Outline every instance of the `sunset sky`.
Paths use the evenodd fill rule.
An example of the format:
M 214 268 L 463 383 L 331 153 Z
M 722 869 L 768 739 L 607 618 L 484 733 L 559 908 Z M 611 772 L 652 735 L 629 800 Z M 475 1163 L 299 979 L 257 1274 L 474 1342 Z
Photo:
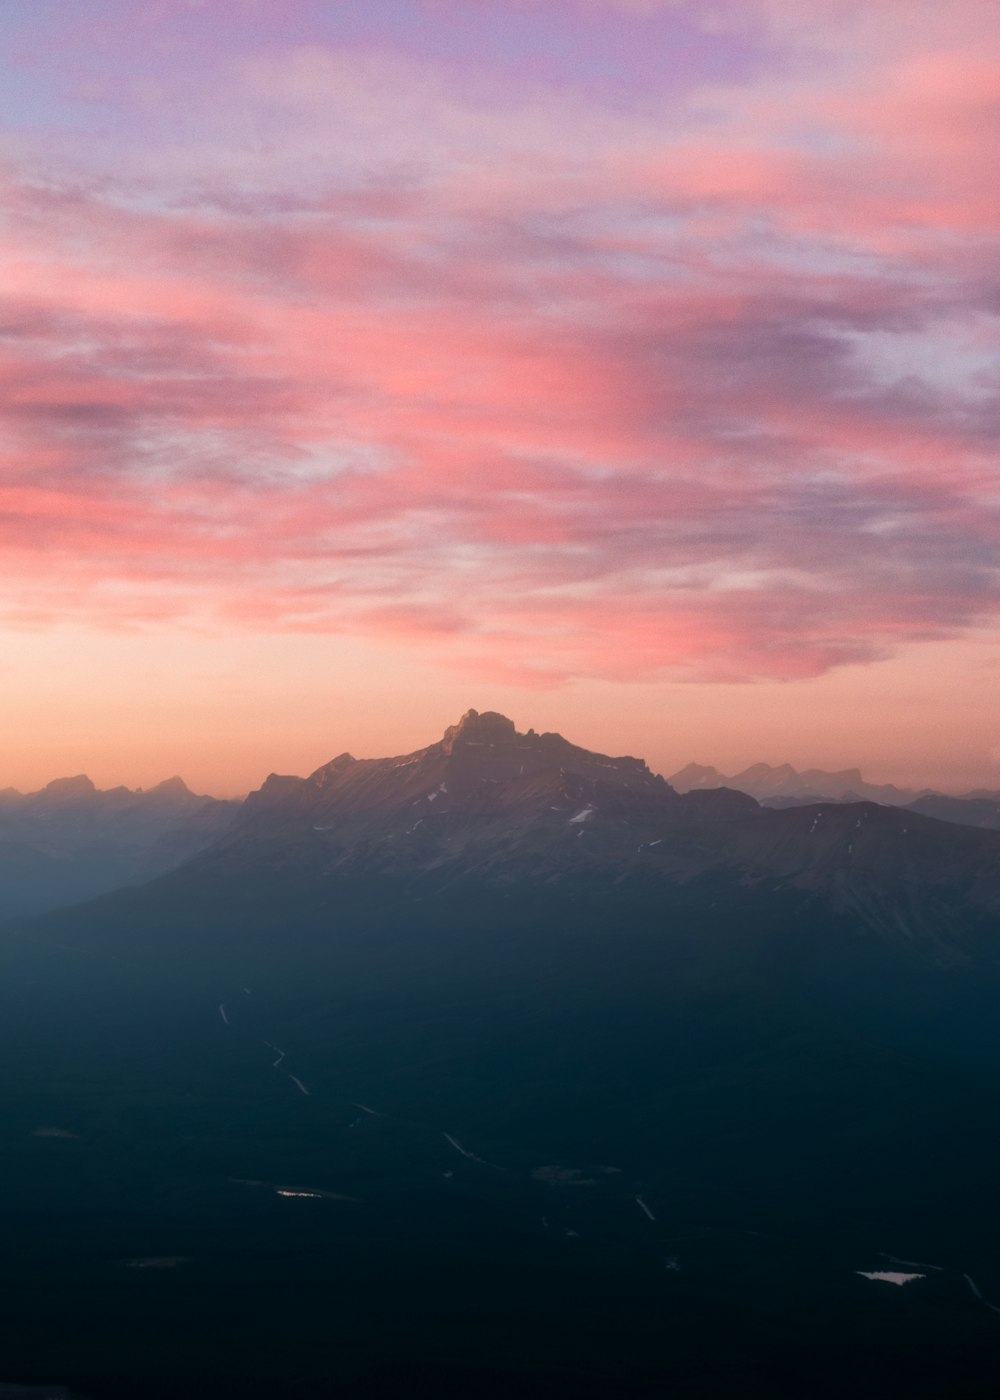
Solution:
M 239 792 L 274 770 L 306 773 L 345 748 L 361 756 L 416 748 L 473 705 L 608 751 L 638 753 L 666 773 L 693 759 L 731 771 L 757 760 L 862 769 L 871 780 L 1000 789 L 1000 197 L 1000 11 L 981 0 L 3 0 L 0 58 L 0 530 L 0 788 L 86 770 L 101 786 L 149 784 L 177 771 L 201 791 Z

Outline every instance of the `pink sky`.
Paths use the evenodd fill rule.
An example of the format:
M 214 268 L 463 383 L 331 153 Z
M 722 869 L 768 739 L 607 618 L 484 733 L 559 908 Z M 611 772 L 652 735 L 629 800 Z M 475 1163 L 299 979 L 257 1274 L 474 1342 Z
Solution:
M 88 770 L 97 782 L 151 783 L 171 771 L 218 792 L 255 786 L 268 770 L 307 771 L 342 749 L 378 754 L 426 743 L 466 708 L 502 708 L 525 727 L 562 728 L 581 743 L 642 754 L 667 771 L 692 759 L 734 768 L 756 760 L 864 768 L 873 779 L 1000 788 L 998 428 L 1000 18 L 979 0 L 454 0 L 78 0 L 7 0 L 0 72 L 0 395 L 0 727 L 0 785 L 35 786 L 62 772 Z

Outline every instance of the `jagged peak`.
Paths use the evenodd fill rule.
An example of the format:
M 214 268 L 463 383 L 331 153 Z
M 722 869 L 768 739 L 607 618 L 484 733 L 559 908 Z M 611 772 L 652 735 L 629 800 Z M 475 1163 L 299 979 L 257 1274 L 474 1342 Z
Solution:
M 96 793 L 96 787 L 90 778 L 86 775 L 81 774 L 70 777 L 59 778 L 51 781 L 42 789 L 42 793 L 53 796 L 81 796 Z
M 353 755 L 345 751 L 324 765 L 311 775 L 311 781 L 320 784 L 330 780 L 347 769 L 353 767 L 358 761 Z
M 778 765 L 774 765 L 764 762 L 758 762 L 741 771 L 736 777 L 741 779 L 762 776 L 789 778 L 796 778 L 800 776 L 797 770 L 790 764 L 786 763 Z
M 725 782 L 724 776 L 715 766 L 690 763 L 670 776 L 669 782 L 678 791 L 683 793 L 692 790 L 708 790 L 723 786 Z
M 175 796 L 193 795 L 184 780 L 178 774 L 162 781 L 147 791 L 149 795 L 158 794 L 166 796 Z
M 267 777 L 258 792 L 271 795 L 288 792 L 301 787 L 303 780 L 297 776 L 277 774 L 272 772 Z
M 459 742 L 472 743 L 499 742 L 512 740 L 518 735 L 513 721 L 498 712 L 488 711 L 481 713 L 471 708 L 461 718 L 458 723 L 446 729 L 442 741 L 442 745 L 446 753 L 451 753 Z

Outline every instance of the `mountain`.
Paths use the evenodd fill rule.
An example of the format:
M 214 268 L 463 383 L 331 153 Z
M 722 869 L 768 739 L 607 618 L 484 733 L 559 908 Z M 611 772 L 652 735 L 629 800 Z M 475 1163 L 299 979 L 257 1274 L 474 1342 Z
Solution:
M 940 820 L 1000 831 L 1000 792 L 970 794 L 960 798 L 933 793 L 925 795 L 910 804 L 908 810 Z
M 0 1216 L 8 1268 L 18 1282 L 0 1316 L 0 1345 L 11 1380 L 60 1382 L 97 1400 L 166 1400 L 211 1378 L 216 1400 L 328 1396 L 731 1397 L 767 1400 L 883 1393 L 887 1374 L 906 1396 L 993 1396 L 1000 1280 L 1000 1211 L 995 1194 L 1000 1080 L 1000 835 L 864 802 L 773 811 L 725 788 L 678 792 L 637 758 L 594 754 L 555 734 L 520 732 L 503 715 L 470 711 L 439 740 L 406 756 L 359 761 L 344 753 L 306 778 L 271 776 L 212 845 L 154 881 L 10 927 L 0 942 L 0 1058 L 7 1068 L 0 1108 Z
M 147 879 L 175 866 L 215 840 L 225 830 L 239 804 L 193 794 L 178 776 L 143 792 L 120 787 L 100 792 L 86 775 L 55 779 L 38 792 L 23 794 L 10 787 L 0 792 L 0 919 L 73 903 L 124 885 Z
M 249 797 L 228 834 L 189 868 L 188 876 L 291 867 L 322 880 L 350 875 L 427 882 L 436 889 L 470 877 L 502 885 L 526 880 L 552 882 L 572 873 L 628 870 L 669 827 L 725 823 L 758 810 L 755 801 L 733 791 L 681 797 L 640 759 L 593 754 L 554 734 L 518 733 L 509 718 L 470 710 L 439 742 L 410 754 L 387 759 L 357 760 L 345 752 L 304 780 L 273 775 Z
M 813 802 L 829 799 L 837 801 L 869 801 L 892 806 L 906 806 L 926 794 L 888 784 L 880 785 L 866 783 L 857 768 L 832 772 L 815 768 L 799 772 L 788 764 L 776 766 L 758 762 L 734 776 L 727 777 L 714 768 L 691 763 L 670 778 L 670 783 L 680 792 L 728 787 L 747 793 L 763 803 L 789 801 Z
M 703 789 L 712 790 L 729 785 L 729 780 L 714 767 L 691 763 L 673 775 L 669 780 L 671 786 L 680 793 Z
M 831 909 L 857 918 L 883 933 L 940 941 L 945 926 L 955 933 L 955 956 L 973 924 L 1000 911 L 1000 845 L 992 835 L 957 831 L 940 823 L 866 802 L 768 811 L 746 794 L 724 788 L 699 788 L 680 794 L 638 758 L 594 754 L 554 734 L 519 733 L 505 716 L 469 711 L 440 741 L 414 753 L 386 759 L 357 760 L 345 752 L 304 779 L 272 775 L 246 802 L 223 837 L 175 875 L 175 883 L 293 876 L 302 885 L 374 879 L 422 896 L 474 887 L 563 890 L 573 898 L 586 891 L 655 897 L 658 892 L 723 878 L 745 888 L 768 882 L 789 891 L 821 895 Z M 961 913 L 954 913 L 954 889 L 962 890 Z
M 904 808 L 917 814 L 962 825 L 1000 830 L 1000 792 L 981 790 L 958 796 L 948 796 L 928 790 L 918 792 L 889 785 L 875 785 L 865 782 L 857 768 L 835 772 L 813 769 L 800 773 L 789 765 L 755 764 L 732 777 L 727 777 L 713 767 L 691 763 L 670 777 L 670 784 L 679 792 L 708 791 L 726 787 L 752 795 L 763 805 L 776 808 L 814 805 L 826 801 L 854 803 L 864 801 Z

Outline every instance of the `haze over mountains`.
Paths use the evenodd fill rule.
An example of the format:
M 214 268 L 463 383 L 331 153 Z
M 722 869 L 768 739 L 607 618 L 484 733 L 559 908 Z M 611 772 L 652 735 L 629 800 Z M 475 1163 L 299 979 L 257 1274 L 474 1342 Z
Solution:
M 15 875 L 0 886 L 7 900 L 59 903 L 174 871 L 165 890 L 208 881 L 293 877 L 302 888 L 369 879 L 421 895 L 485 886 L 521 890 L 538 886 L 653 891 L 720 878 L 821 894 L 830 907 L 913 933 L 955 922 L 939 891 L 963 884 L 962 927 L 1000 907 L 995 838 L 931 820 L 909 808 L 850 799 L 853 786 L 876 792 L 855 772 L 828 774 L 756 766 L 739 777 L 769 804 L 716 781 L 720 774 L 691 766 L 668 783 L 638 758 L 595 754 L 554 733 L 519 732 L 505 715 L 470 710 L 436 742 L 405 756 L 358 760 L 345 752 L 304 779 L 273 774 L 242 803 L 195 796 L 177 777 L 144 793 L 121 788 L 99 793 L 87 777 L 60 780 L 33 794 L 0 793 L 0 825 Z M 818 800 L 805 792 L 822 780 L 834 791 Z M 42 862 L 42 880 L 22 853 L 29 850 Z
M 777 765 L 757 763 L 733 776 L 726 776 L 714 767 L 692 763 L 671 776 L 671 785 L 681 792 L 729 787 L 748 793 L 763 802 L 778 799 L 814 800 L 818 799 L 875 801 L 888 805 L 906 805 L 922 794 L 908 789 L 901 789 L 891 784 L 881 785 L 867 784 L 857 768 L 831 772 L 814 768 L 800 772 L 789 764 Z
M 0 789 L 0 920 L 69 904 L 165 873 L 213 845 L 232 828 L 243 799 L 224 800 L 192 793 L 178 776 L 145 791 L 120 787 L 100 792 L 86 776 L 56 779 L 34 794 Z M 724 789 L 747 794 L 768 808 L 868 801 L 963 825 L 1000 830 L 1000 793 L 983 790 L 959 797 L 867 783 L 857 769 L 829 772 L 758 763 L 729 778 L 714 767 L 692 763 L 670 776 L 669 785 L 680 796 Z M 349 840 L 355 845 L 373 819 L 372 792 L 376 762 L 392 766 L 401 760 L 361 761 L 344 754 L 307 780 L 273 775 L 251 799 L 238 824 L 240 832 L 258 829 L 263 811 L 288 818 L 311 788 L 326 795 L 311 798 L 320 816 L 329 802 L 354 833 Z M 579 758 L 586 752 L 554 735 L 516 735 L 509 719 L 470 712 L 494 737 L 486 741 L 492 769 L 475 777 L 483 791 L 515 778 L 518 785 L 502 798 L 511 812 L 537 796 L 539 775 L 561 755 Z M 664 781 L 635 760 L 609 760 L 597 754 L 586 761 L 576 792 L 581 802 L 586 782 L 608 784 L 616 770 L 628 773 L 636 798 L 641 791 L 667 803 Z M 461 771 L 456 770 L 454 791 L 423 794 L 423 815 L 436 817 L 412 849 L 443 824 L 438 819 L 453 808 L 457 792 L 469 797 Z M 479 741 L 467 737 L 468 715 L 445 742 L 449 754 L 474 749 Z M 556 783 L 550 808 L 575 798 Z M 363 792 L 364 816 L 351 806 L 352 794 Z M 329 847 L 340 817 L 325 828 Z M 430 781 L 425 764 L 419 782 Z M 447 765 L 438 764 L 445 782 Z
M 0 790 L 0 919 L 76 902 L 121 886 L 145 880 L 178 864 L 217 838 L 226 828 L 239 803 L 193 794 L 177 776 L 145 791 L 121 787 L 99 792 L 88 777 L 80 775 L 53 781 L 39 791 L 23 794 L 11 788 Z
M 862 801 L 770 810 L 725 787 L 678 792 L 637 758 L 592 753 L 557 734 L 522 733 L 503 715 L 470 711 L 437 740 L 407 755 L 359 761 L 344 753 L 305 778 L 271 775 L 208 846 L 156 880 L 6 928 L 0 943 L 0 1058 L 18 1071 L 0 1112 L 0 1220 L 18 1290 L 0 1319 L 0 1346 L 11 1380 L 57 1379 L 96 1400 L 167 1400 L 209 1373 L 219 1399 L 392 1393 L 501 1396 L 839 1397 L 889 1373 L 908 1396 L 993 1396 L 1000 1292 L 1000 1219 L 995 1188 L 1000 1080 L 1000 835 Z
M 930 789 L 912 790 L 885 784 L 868 784 L 856 768 L 832 772 L 815 768 L 799 772 L 790 765 L 755 764 L 733 776 L 726 776 L 714 767 L 692 763 L 672 775 L 669 782 L 679 792 L 729 787 L 752 795 L 763 804 L 776 807 L 807 804 L 827 800 L 839 802 L 871 801 L 884 805 L 906 807 L 923 814 L 968 825 L 1000 828 L 1000 791 L 981 789 L 960 796 L 940 794 Z

